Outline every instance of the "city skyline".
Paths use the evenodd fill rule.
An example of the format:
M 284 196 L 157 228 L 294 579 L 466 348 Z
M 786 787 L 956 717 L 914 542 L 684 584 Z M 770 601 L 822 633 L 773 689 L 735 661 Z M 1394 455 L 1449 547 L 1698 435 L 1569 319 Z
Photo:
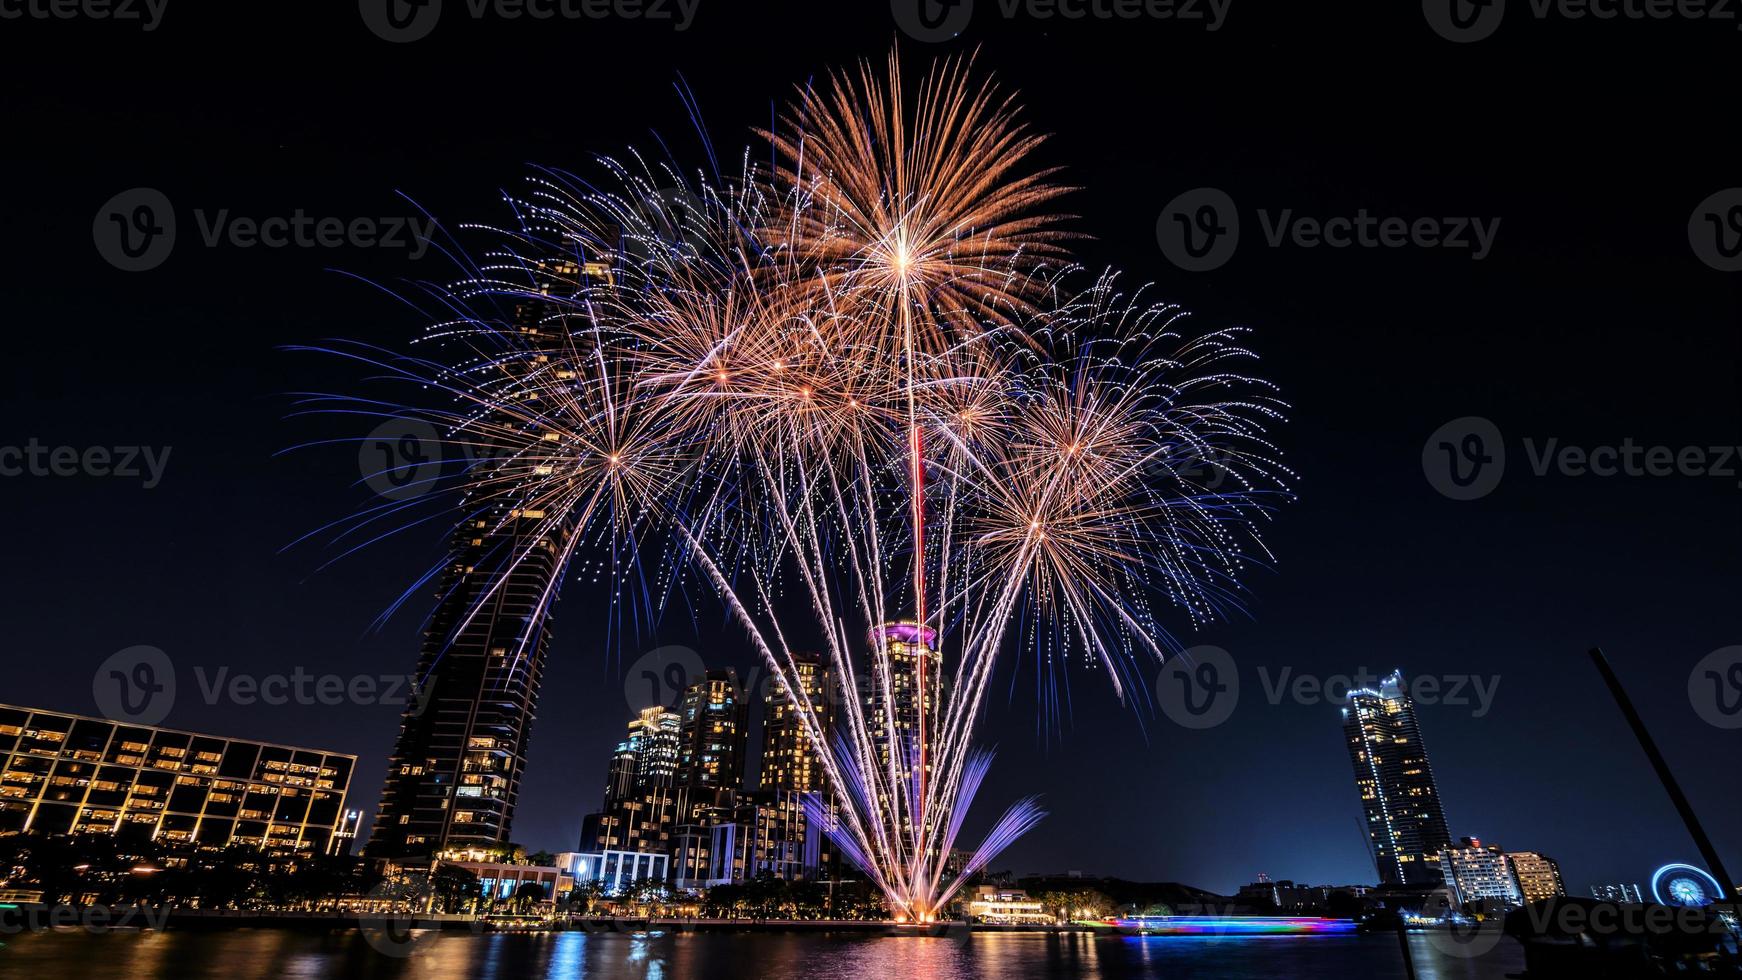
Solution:
M 820 834 L 807 831 L 801 790 L 815 786 L 794 786 L 790 744 L 791 726 L 780 721 L 791 710 L 782 699 L 765 698 L 760 752 L 752 751 L 742 686 L 731 669 L 710 669 L 682 689 L 673 706 L 693 705 L 711 695 L 722 701 L 735 724 L 724 736 L 735 744 L 724 746 L 726 758 L 757 762 L 758 776 L 750 777 L 742 765 L 702 776 L 697 768 L 685 773 L 678 764 L 679 745 L 695 741 L 695 733 L 711 727 L 708 714 L 693 714 L 686 725 L 679 713 L 659 704 L 641 708 L 628 723 L 629 737 L 617 743 L 604 793 L 605 810 L 584 820 L 578 847 L 584 853 L 559 853 L 559 869 L 620 887 L 644 877 L 669 878 L 681 889 L 740 882 L 766 871 L 791 880 L 829 876 L 829 862 L 840 859 L 819 854 Z M 0 809 L 19 820 L 7 820 L 8 833 L 62 825 L 37 813 L 54 799 L 92 806 L 106 805 L 81 791 L 78 799 L 51 792 L 63 768 L 83 786 L 102 787 L 95 762 L 134 767 L 135 772 L 155 771 L 167 781 L 162 753 L 188 754 L 192 773 L 208 773 L 216 790 L 244 787 L 257 752 L 262 764 L 281 773 L 252 778 L 269 780 L 272 792 L 296 793 L 280 786 L 316 785 L 311 776 L 320 771 L 327 804 L 309 809 L 306 817 L 292 815 L 290 837 L 279 839 L 277 823 L 286 818 L 281 804 L 275 816 L 270 801 L 254 838 L 237 837 L 236 842 L 263 850 L 316 854 L 348 852 L 357 831 L 347 797 L 355 756 L 260 743 L 234 737 L 148 726 L 35 708 L 0 705 L 0 770 L 36 771 L 26 763 L 43 759 L 42 739 L 54 738 L 60 762 L 50 778 L 51 755 L 41 770 L 38 795 L 27 795 L 25 810 L 9 792 Z M 1259 872 L 1227 894 L 1244 897 L 1255 889 L 1269 889 L 1278 908 L 1289 908 L 1279 888 L 1313 903 L 1334 888 L 1443 887 L 1453 907 L 1510 907 L 1569 893 L 1558 861 L 1534 850 L 1508 851 L 1466 835 L 1454 843 L 1447 841 L 1433 858 L 1435 874 L 1424 878 L 1404 870 L 1404 864 L 1388 879 L 1381 864 L 1376 887 L 1360 880 L 1311 882 Z M 1362 797 L 1371 821 L 1383 821 L 1385 810 L 1362 776 L 1385 767 L 1367 758 L 1369 738 L 1393 739 L 1368 730 L 1370 718 L 1409 734 L 1396 736 L 1406 766 L 1402 773 L 1377 778 L 1394 787 L 1415 768 L 1428 769 L 1413 705 L 1402 687 L 1402 671 L 1393 671 L 1381 680 L 1379 689 L 1359 688 L 1349 694 L 1357 714 L 1344 711 L 1344 728 Z M 228 828 L 239 807 L 244 820 L 250 816 L 239 795 L 228 809 L 209 803 L 183 803 L 179 794 L 164 807 L 165 796 L 136 805 L 124 788 L 111 802 L 113 813 L 95 812 L 110 823 L 100 829 L 87 818 L 72 818 L 72 832 L 116 832 L 149 811 L 155 828 L 149 836 L 171 843 L 230 841 L 229 830 L 214 838 L 212 824 Z M 1587 891 L 1598 898 L 1612 898 L 1627 890 L 1637 902 L 1646 889 L 1635 882 L 1592 884 Z M 440 850 L 456 854 L 490 852 L 491 846 L 459 838 Z M 712 850 L 737 848 L 736 866 L 709 859 L 708 826 L 713 826 Z M 826 716 L 830 692 L 820 670 L 805 676 L 816 679 L 819 711 Z M 249 749 L 247 761 L 233 765 L 227 747 L 234 744 Z M 341 760 L 335 787 L 332 769 L 312 765 L 324 757 Z M 11 737 L 19 738 L 19 765 L 9 767 Z M 1398 861 L 1376 845 L 1373 860 L 1388 863 Z M 143 740 L 135 747 L 115 741 L 128 732 Z M 644 799 L 625 812 L 612 809 L 639 795 Z M 1685 866 L 1673 863 L 1653 872 L 1652 889 L 1667 869 Z M 1425 779 L 1430 796 L 1436 796 L 1430 768 Z M 595 821 L 614 812 L 628 816 L 603 823 Z M 1424 860 L 1419 848 L 1410 853 L 1403 862 Z M 93 741 L 92 725 L 110 732 Z M 298 826 L 310 820 L 307 843 Z M 1418 829 L 1403 834 L 1409 840 L 1421 840 Z M 655 864 L 631 863 L 632 857 L 657 860 Z M 1045 873 L 1028 870 L 1015 873 L 1020 877 Z M 264 755 L 275 752 L 276 761 L 269 764 Z M 776 859 L 774 847 L 789 857 Z M 170 749 L 156 746 L 168 738 Z M 640 829 L 622 837 L 629 826 Z M 657 829 L 658 838 L 644 836 Z M 146 752 L 154 759 L 147 768 Z
M 1687 211 L 1735 178 L 1697 149 L 1703 111 L 1628 94 L 1614 107 L 1556 106 L 1550 126 L 1491 114 L 1540 71 L 1514 24 L 1484 48 L 1507 72 L 1474 73 L 1410 11 L 1373 14 L 1423 76 L 1463 79 L 1448 115 L 1422 120 L 1419 94 L 1375 91 L 1339 62 L 1371 52 L 1345 40 L 1347 11 L 1288 12 L 1229 25 L 1301 84 L 1263 93 L 1234 83 L 1166 103 L 1177 142 L 1114 96 L 1154 89 L 1153 58 L 1117 59 L 985 17 L 972 38 L 1059 145 L 1095 151 L 1058 154 L 1100 239 L 1084 246 L 1091 258 L 1128 257 L 1205 325 L 1249 324 L 1296 412 L 1286 435 L 1302 498 L 1279 515 L 1249 603 L 1252 619 L 1210 624 L 1177 638 L 1230 650 L 1242 681 L 1239 704 L 1221 725 L 1196 731 L 1140 704 L 1123 706 L 1076 664 L 1065 688 L 1036 685 L 1036 663 L 1012 658 L 987 709 L 1001 754 L 986 799 L 1040 792 L 1053 815 L 1000 864 L 1187 881 L 1227 893 L 1259 872 L 1304 881 L 1357 881 L 1372 874 L 1335 703 L 1296 697 L 1292 680 L 1391 671 L 1494 689 L 1492 701 L 1420 707 L 1450 829 L 1555 857 L 1573 893 L 1596 881 L 1646 884 L 1651 868 L 1699 857 L 1582 652 L 1604 645 L 1733 871 L 1742 845 L 1720 819 L 1742 807 L 1736 785 L 1706 761 L 1732 737 L 1690 705 L 1689 678 L 1702 657 L 1733 644 L 1737 498 L 1733 480 L 1580 475 L 1534 465 L 1552 446 L 1725 446 L 1738 430 L 1733 284 L 1689 253 Z M 357 103 L 337 83 L 263 80 L 255 90 L 211 92 L 208 80 L 172 71 L 139 82 L 98 67 L 63 97 L 90 106 L 90 129 L 45 142 L 13 219 L 37 235 L 18 258 L 22 323 L 78 323 L 96 342 L 72 359 L 50 331 L 24 331 L 11 409 L 21 444 L 174 446 L 160 483 L 21 477 L 0 484 L 12 511 L 67 517 L 19 522 L 4 581 L 34 668 L 12 682 L 7 701 L 93 715 L 92 679 L 107 657 L 141 643 L 168 651 L 180 685 L 164 726 L 356 753 L 355 805 L 373 814 L 403 705 L 270 704 L 234 698 L 217 673 L 385 677 L 414 671 L 430 592 L 376 624 L 441 545 L 434 535 L 396 540 L 323 569 L 329 554 L 282 549 L 356 503 L 356 452 L 276 457 L 279 448 L 332 431 L 285 421 L 287 392 L 339 384 L 338 371 L 276 348 L 336 335 L 399 345 L 413 323 L 340 270 L 385 281 L 406 273 L 406 255 L 366 249 L 239 249 L 201 245 L 194 213 L 269 216 L 306 206 L 336 215 L 420 215 L 396 189 L 450 224 L 495 217 L 487 189 L 519 179 L 526 160 L 559 167 L 660 134 L 694 143 L 673 74 L 696 86 L 710 130 L 723 135 L 769 118 L 769 95 L 824 67 L 879 53 L 893 27 L 883 8 L 846 14 L 854 28 L 798 48 L 758 36 L 803 34 L 802 23 L 714 25 L 724 39 L 656 51 L 629 33 L 596 55 L 613 67 L 615 109 L 588 112 L 584 125 L 541 117 L 496 140 L 451 140 L 451 120 L 496 118 L 500 97 L 449 81 L 386 114 Z M 629 710 L 625 674 L 644 652 L 679 643 L 750 680 L 754 658 L 715 610 L 679 608 L 655 629 L 586 584 L 597 570 L 584 567 L 560 609 L 512 837 L 554 851 L 578 837 L 582 798 L 602 788 Z M 1360 208 L 1395 215 L 1505 215 L 1493 252 L 1481 261 L 1422 250 L 1308 249 L 1267 243 L 1259 214 L 1354 215 Z M 1158 214 L 1173 196 L 1195 187 L 1223 187 L 1246 211 L 1241 251 L 1224 269 L 1192 275 L 1171 265 L 1154 243 Z M 182 241 L 162 268 L 134 275 L 111 268 L 90 246 L 91 216 L 112 194 L 159 186 L 180 213 Z M 1441 425 L 1470 415 L 1493 420 L 1510 451 L 1504 480 L 1486 498 L 1453 501 L 1423 476 L 1422 452 Z M 395 92 L 403 71 L 348 12 L 333 24 L 274 26 L 358 61 L 367 91 Z M 503 70 L 560 62 L 577 42 L 496 26 L 512 45 L 480 62 Z M 119 88 L 150 102 L 196 99 L 235 130 L 177 126 L 111 101 Z M 1190 78 L 1225 78 L 1218 50 L 1163 37 L 1155 42 Z M 1607 41 L 1554 54 L 1560 77 L 1604 70 L 1617 51 Z M 1665 82 L 1700 89 L 1698 58 L 1647 59 Z M 1644 134 L 1621 148 L 1594 137 L 1619 119 Z M 1529 173 L 1496 171 L 1498 142 L 1517 147 Z M 126 152 L 172 131 L 181 156 Z M 50 126 L 65 106 L 31 110 L 31 125 Z M 221 52 L 216 70 L 243 70 L 247 60 Z M 1358 107 L 1348 119 L 1321 118 L 1334 105 Z M 272 121 L 307 120 L 291 137 Z M 1374 119 L 1395 131 L 1375 145 Z

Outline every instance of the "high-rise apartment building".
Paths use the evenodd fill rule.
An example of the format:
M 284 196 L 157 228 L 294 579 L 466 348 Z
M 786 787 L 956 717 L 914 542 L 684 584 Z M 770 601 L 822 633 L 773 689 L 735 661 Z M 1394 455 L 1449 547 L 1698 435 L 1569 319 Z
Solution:
M 759 785 L 764 791 L 821 792 L 826 781 L 815 750 L 807 734 L 801 711 L 784 692 L 771 685 L 764 697 L 763 716 L 763 744 Z M 833 717 L 831 699 L 834 695 L 831 673 L 815 656 L 799 655 L 795 657 L 796 678 L 800 691 L 809 702 L 818 729 L 828 738 Z
M 743 788 L 748 739 L 748 700 L 741 695 L 735 669 L 708 670 L 703 677 L 685 689 L 678 709 L 680 717 L 680 742 L 676 776 L 678 783 L 691 787 L 720 790 L 739 790 Z
M 420 859 L 443 853 L 495 851 L 508 845 L 519 786 L 527 758 L 550 632 L 551 604 L 571 528 L 542 510 L 519 508 L 507 496 L 472 506 L 451 539 L 450 558 L 439 579 L 438 604 L 426 632 L 417 668 L 423 694 L 405 712 L 366 854 L 379 858 Z M 548 307 L 530 298 L 514 308 L 512 326 L 520 340 L 491 365 L 508 378 L 542 369 L 550 351 L 567 342 L 547 316 Z M 608 267 L 563 261 L 533 270 L 537 290 L 547 295 L 578 290 L 583 279 L 609 276 Z M 526 429 L 539 427 L 536 404 L 503 412 L 498 424 Z M 518 462 L 499 463 L 507 480 Z
M 671 784 L 676 776 L 680 753 L 681 715 L 663 708 L 655 707 L 642 710 L 636 720 L 630 723 L 629 745 L 636 757 L 635 780 L 638 787 Z
M 608 772 L 606 802 L 627 798 L 652 786 L 671 786 L 675 777 L 679 753 L 680 715 L 658 706 L 643 709 L 629 724 L 627 737 L 616 747 Z
M 1369 832 L 1370 842 L 1380 881 L 1387 885 L 1430 886 L 1443 881 L 1440 854 L 1449 845 L 1450 839 L 1437 787 L 1425 750 L 1413 702 L 1398 671 L 1383 680 L 1378 689 L 1353 690 L 1342 713 L 1345 734 Z
M 922 733 L 927 741 L 935 737 L 936 708 L 941 702 L 941 654 L 937 649 L 935 630 L 909 622 L 883 624 L 873 635 L 874 654 L 888 657 L 892 712 L 881 697 L 873 694 L 869 720 L 873 739 L 878 748 L 881 762 L 887 767 L 892 754 L 899 753 L 898 768 L 911 774 L 920 767 L 923 754 L 925 769 L 930 772 L 932 761 L 922 748 Z

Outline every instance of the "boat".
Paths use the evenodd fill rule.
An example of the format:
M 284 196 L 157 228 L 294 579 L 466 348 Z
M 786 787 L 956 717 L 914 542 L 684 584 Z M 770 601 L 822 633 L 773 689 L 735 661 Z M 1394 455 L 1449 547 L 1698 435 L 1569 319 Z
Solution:
M 1274 916 L 1200 916 L 1159 915 L 1108 918 L 1105 923 L 1122 935 L 1148 936 L 1223 936 L 1318 935 L 1354 934 L 1358 925 L 1352 920 L 1314 917 Z

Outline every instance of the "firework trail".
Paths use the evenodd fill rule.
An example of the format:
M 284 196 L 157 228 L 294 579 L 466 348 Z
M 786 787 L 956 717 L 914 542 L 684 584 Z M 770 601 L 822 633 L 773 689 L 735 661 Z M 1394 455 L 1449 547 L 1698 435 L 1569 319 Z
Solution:
M 1182 647 L 1161 620 L 1168 611 L 1193 628 L 1236 610 L 1247 565 L 1268 559 L 1255 528 L 1290 479 L 1265 433 L 1284 412 L 1270 385 L 1247 373 L 1254 359 L 1238 330 L 1189 333 L 1184 311 L 1123 287 L 1113 272 L 1087 278 L 1068 262 L 1052 173 L 1026 167 L 1040 140 L 1017 120 L 1013 101 L 958 60 L 934 67 L 910 98 L 892 55 L 886 73 L 867 67 L 802 90 L 734 176 L 721 179 L 639 159 L 601 161 L 602 180 L 543 170 L 509 199 L 517 221 L 478 259 L 452 284 L 422 286 L 436 358 L 407 358 L 358 347 L 329 348 L 419 392 L 405 403 L 311 395 L 307 411 L 356 411 L 429 423 L 471 461 L 425 494 L 376 506 L 327 529 L 345 550 L 423 523 L 536 518 L 531 543 L 495 564 L 471 616 L 536 548 L 555 552 L 560 571 L 536 605 L 540 618 L 576 563 L 591 562 L 640 621 L 697 587 L 721 599 L 804 722 L 831 791 L 808 808 L 902 919 L 933 919 L 965 880 L 1043 816 L 1032 798 L 1013 805 L 957 868 L 950 866 L 965 815 L 992 759 L 971 745 L 1000 652 L 1015 649 L 1049 672 L 1074 659 L 1105 673 L 1121 699 L 1144 700 L 1144 670 Z M 840 686 L 836 730 L 822 731 L 799 675 L 797 654 L 817 647 Z

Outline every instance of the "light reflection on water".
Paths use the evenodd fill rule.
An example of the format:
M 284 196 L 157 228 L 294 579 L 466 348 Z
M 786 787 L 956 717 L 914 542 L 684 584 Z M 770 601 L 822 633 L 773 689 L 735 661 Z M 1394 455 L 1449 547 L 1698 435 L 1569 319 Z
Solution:
M 361 980 L 525 980 L 541 977 L 586 977 L 604 980 L 882 980 L 966 980 L 985 977 L 1042 980 L 1062 977 L 1151 978 L 1199 976 L 1257 980 L 1406 976 L 1395 936 L 1304 937 L 1101 937 L 1023 933 L 962 933 L 940 937 L 893 937 L 799 933 L 561 933 L 476 936 L 464 933 L 422 933 L 401 958 L 382 955 L 357 932 L 314 933 L 274 930 L 239 930 L 231 932 L 67 933 L 9 936 L 0 952 L 0 974 L 40 980 L 83 980 L 93 976 L 120 975 L 141 980 L 267 980 L 280 977 Z M 1448 956 L 1425 936 L 1413 935 L 1410 942 L 1420 980 L 1497 980 L 1522 969 L 1522 954 L 1510 939 L 1477 957 Z

